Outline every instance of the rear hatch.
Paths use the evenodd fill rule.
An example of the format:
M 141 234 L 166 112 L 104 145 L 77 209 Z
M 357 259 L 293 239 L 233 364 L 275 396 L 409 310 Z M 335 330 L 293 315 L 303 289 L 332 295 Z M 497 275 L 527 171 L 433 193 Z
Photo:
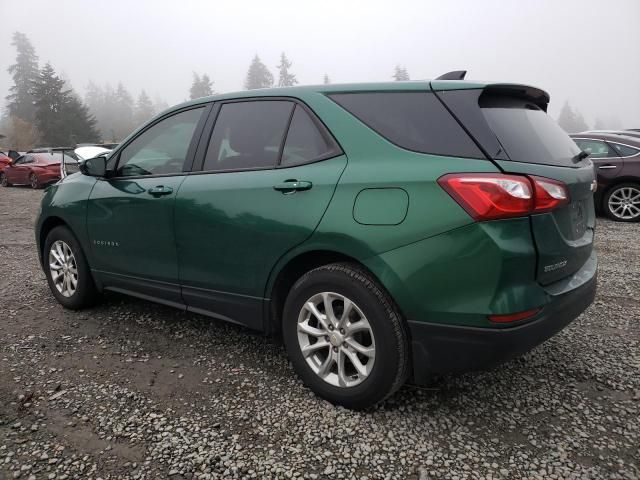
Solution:
M 482 88 L 457 88 L 450 82 L 433 81 L 431 86 L 438 96 L 488 156 L 506 173 L 544 177 L 565 183 L 569 193 L 570 202 L 549 212 L 531 215 L 531 227 L 538 254 L 537 279 L 544 286 L 574 274 L 589 260 L 593 248 L 595 217 L 593 200 L 594 172 L 592 162 L 587 159 L 578 160 L 579 148 L 546 112 L 549 96 L 541 90 L 521 85 L 489 85 Z

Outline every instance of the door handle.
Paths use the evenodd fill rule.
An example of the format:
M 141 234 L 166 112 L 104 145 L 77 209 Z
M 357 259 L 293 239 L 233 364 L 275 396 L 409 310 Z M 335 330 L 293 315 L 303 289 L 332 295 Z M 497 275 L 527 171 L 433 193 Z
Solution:
M 303 191 L 308 190 L 312 188 L 312 182 L 306 181 L 291 180 L 287 180 L 282 183 L 273 186 L 274 190 L 282 192 L 284 194 L 289 194 L 293 193 L 297 191 Z
M 603 166 L 599 166 L 598 169 L 614 169 L 618 167 L 615 165 L 601 165 Z
M 149 189 L 148 193 L 154 196 L 159 196 L 172 194 L 173 190 L 171 187 L 168 187 L 160 185 Z

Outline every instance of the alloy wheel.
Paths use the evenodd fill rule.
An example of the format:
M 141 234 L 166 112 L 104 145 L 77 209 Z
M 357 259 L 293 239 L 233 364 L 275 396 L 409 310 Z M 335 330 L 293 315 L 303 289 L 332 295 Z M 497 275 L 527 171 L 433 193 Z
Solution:
M 609 196 L 608 207 L 611 213 L 617 218 L 625 220 L 632 220 L 640 217 L 640 188 L 631 186 L 625 186 L 616 190 Z
M 30 178 L 30 185 L 33 189 L 37 189 L 38 187 L 38 180 L 36 175 L 32 173 L 29 178 Z
M 2 173 L 0 176 L 0 185 L 4 186 L 2 187 L 7 187 L 8 185 L 8 181 L 6 175 L 7 174 Z
M 351 387 L 362 383 L 371 373 L 375 360 L 376 352 L 374 335 L 370 324 L 363 312 L 352 300 L 340 294 L 329 292 L 322 292 L 311 297 L 304 304 L 299 314 L 297 326 L 298 341 L 302 354 L 312 371 L 327 383 L 339 387 Z
M 61 240 L 57 240 L 51 246 L 49 253 L 49 265 L 52 280 L 57 290 L 65 297 L 71 297 L 76 291 L 78 284 L 78 269 L 76 260 L 71 249 L 68 244 Z

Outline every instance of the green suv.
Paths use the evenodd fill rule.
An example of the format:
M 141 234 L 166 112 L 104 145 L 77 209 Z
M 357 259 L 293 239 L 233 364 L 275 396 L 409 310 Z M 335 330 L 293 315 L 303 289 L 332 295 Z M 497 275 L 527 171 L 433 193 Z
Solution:
M 293 366 L 306 385 L 325 399 L 352 408 L 364 408 L 387 398 L 407 380 L 420 384 L 435 375 L 488 368 L 528 351 L 566 326 L 592 302 L 595 294 L 597 261 L 593 246 L 595 218 L 592 196 L 595 185 L 592 163 L 546 113 L 549 97 L 544 91 L 524 85 L 437 80 L 429 81 L 299 87 L 247 91 L 198 99 L 169 109 L 133 133 L 108 155 L 85 161 L 80 171 L 47 188 L 35 230 L 40 257 L 52 293 L 65 308 L 78 309 L 91 305 L 103 290 L 116 291 L 231 322 L 281 338 Z

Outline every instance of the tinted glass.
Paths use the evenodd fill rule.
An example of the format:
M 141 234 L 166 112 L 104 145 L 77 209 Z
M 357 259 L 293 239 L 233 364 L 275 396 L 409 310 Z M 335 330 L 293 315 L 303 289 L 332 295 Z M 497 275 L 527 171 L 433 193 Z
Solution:
M 475 144 L 437 98 L 433 94 L 424 92 L 375 92 L 373 93 L 350 93 L 329 95 L 332 99 L 364 123 L 391 142 L 403 148 L 419 152 L 453 156 L 485 158 Z
M 638 154 L 640 151 L 640 149 L 634 148 L 624 145 L 613 143 L 611 144 L 616 151 L 617 151 L 619 155 L 624 157 L 628 156 L 632 156 Z
M 163 120 L 153 126 L 137 137 L 122 150 L 116 174 L 120 176 L 129 176 L 178 173 L 182 172 L 191 140 L 204 108 L 198 108 L 179 113 Z
M 304 108 L 298 105 L 295 109 L 287 135 L 283 151 L 281 165 L 288 165 L 299 164 L 312 161 L 320 158 L 324 158 L 337 153 L 337 150 L 321 132 Z
M 585 152 L 590 154 L 591 158 L 597 159 L 598 158 L 603 158 L 616 157 L 618 156 L 611 148 L 606 142 L 600 140 L 592 139 L 574 139 L 575 143 L 578 145 L 581 150 Z
M 581 150 L 561 127 L 544 111 L 537 106 L 524 100 L 510 97 L 487 96 L 480 99 L 480 105 L 485 118 L 491 129 L 495 134 L 511 160 L 520 162 L 574 167 L 578 165 L 571 161 Z
M 261 168 L 273 167 L 277 164 L 280 150 L 294 104 L 287 101 L 268 101 L 264 100 L 223 104 L 218 115 L 208 147 L 203 170 L 210 171 Z

